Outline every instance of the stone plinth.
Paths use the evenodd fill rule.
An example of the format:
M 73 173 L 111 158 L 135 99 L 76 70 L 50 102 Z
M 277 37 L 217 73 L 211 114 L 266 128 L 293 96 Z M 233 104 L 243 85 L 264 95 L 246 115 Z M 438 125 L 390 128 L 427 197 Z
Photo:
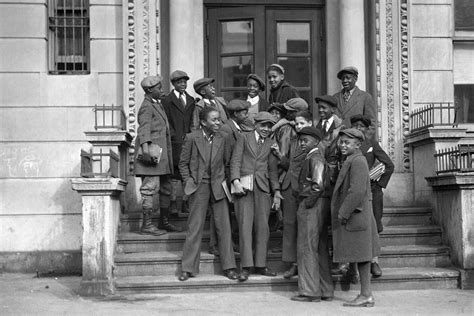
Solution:
M 442 227 L 443 233 L 443 239 L 451 248 L 451 257 L 454 264 L 458 267 L 462 269 L 461 278 L 461 286 L 465 289 L 474 289 L 474 173 L 456 173 L 430 177 L 426 179 L 434 191 L 436 206 L 433 213 L 434 221 Z
M 77 191 L 82 197 L 82 216 L 83 224 L 82 247 L 82 273 L 81 294 L 86 295 L 104 295 L 114 293 L 113 282 L 113 277 L 114 263 L 113 259 L 117 233 L 119 223 L 121 208 L 119 196 L 125 189 L 127 182 L 121 179 L 113 178 L 78 178 L 71 180 L 73 190 Z

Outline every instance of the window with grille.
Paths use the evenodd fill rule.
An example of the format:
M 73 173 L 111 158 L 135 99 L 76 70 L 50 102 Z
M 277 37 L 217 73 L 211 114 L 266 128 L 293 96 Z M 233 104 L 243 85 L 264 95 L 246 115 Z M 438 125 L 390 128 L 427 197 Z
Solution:
M 90 52 L 89 21 L 89 0 L 49 0 L 48 4 L 49 14 L 49 69 L 50 73 L 59 74 L 88 74 L 90 70 L 89 50 Z

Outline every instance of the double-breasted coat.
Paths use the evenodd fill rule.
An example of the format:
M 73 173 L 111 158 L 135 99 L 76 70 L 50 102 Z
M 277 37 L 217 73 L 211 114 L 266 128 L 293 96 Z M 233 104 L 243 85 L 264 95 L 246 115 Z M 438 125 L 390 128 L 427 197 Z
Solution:
M 351 126 L 350 118 L 355 115 L 359 114 L 364 115 L 371 119 L 372 124 L 374 125 L 376 121 L 376 108 L 374 100 L 370 94 L 366 92 L 361 90 L 356 86 L 351 96 L 347 102 L 344 101 L 342 91 L 336 93 L 334 96 L 337 100 L 337 115 L 343 119 L 343 124 L 347 127 Z
M 379 254 L 380 246 L 374 217 L 372 212 L 371 193 L 371 189 L 367 161 L 360 151 L 356 151 L 355 153 L 347 157 L 339 173 L 334 189 L 331 201 L 333 238 L 333 260 L 336 262 L 365 262 L 370 261 Z M 343 226 L 338 219 L 339 214 L 348 221 Z
M 135 175 L 140 176 L 154 176 L 171 174 L 173 169 L 173 161 L 171 147 L 171 138 L 169 125 L 167 117 L 162 105 L 159 101 L 154 100 L 150 95 L 146 94 L 143 102 L 140 107 L 138 114 L 138 125 L 135 154 Z M 137 159 L 139 148 L 143 143 L 150 143 L 159 145 L 162 149 L 161 158 L 158 164 L 149 164 Z

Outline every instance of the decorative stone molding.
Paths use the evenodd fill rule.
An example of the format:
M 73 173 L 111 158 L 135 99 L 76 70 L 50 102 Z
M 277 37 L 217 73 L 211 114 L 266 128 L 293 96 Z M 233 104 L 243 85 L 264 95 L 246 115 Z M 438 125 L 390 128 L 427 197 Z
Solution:
M 142 14 L 143 18 L 142 26 L 143 34 L 142 38 L 143 44 L 143 77 L 149 76 L 150 72 L 149 65 L 150 65 L 149 61 L 150 61 L 150 44 L 149 41 L 150 37 L 149 10 L 149 0 L 142 0 L 143 8 Z
M 376 0 L 375 5 L 375 39 L 376 45 L 375 43 L 376 53 L 376 93 L 377 115 L 377 123 L 378 121 L 377 129 L 378 141 L 381 142 L 382 140 L 382 118 L 383 120 L 382 111 L 382 93 L 381 89 L 382 85 L 381 78 L 381 48 L 380 41 L 381 43 L 380 14 L 380 0 Z
M 387 149 L 387 153 L 392 160 L 395 161 L 395 147 L 396 143 L 395 130 L 395 118 L 394 87 L 394 64 L 393 55 L 394 57 L 393 46 L 394 42 L 393 35 L 393 23 L 392 0 L 387 0 L 385 8 L 386 22 L 386 62 L 386 96 L 387 120 L 387 140 L 388 144 Z
M 128 131 L 134 140 L 136 133 L 136 63 L 136 35 L 135 30 L 136 26 L 135 13 L 135 0 L 127 0 L 128 7 L 127 18 L 128 28 L 126 36 L 127 44 L 127 71 L 126 75 L 128 79 L 126 90 L 127 89 L 128 100 L 127 98 L 128 107 Z M 129 171 L 133 172 L 134 148 L 134 141 L 129 148 Z
M 410 171 L 410 148 L 407 142 L 407 138 L 410 133 L 409 120 L 410 105 L 409 94 L 409 53 L 408 48 L 409 44 L 408 21 L 408 5 L 407 0 L 401 0 L 400 7 L 400 54 L 401 80 L 400 84 L 401 90 L 402 118 L 402 132 L 403 154 L 402 162 L 403 162 L 403 171 Z

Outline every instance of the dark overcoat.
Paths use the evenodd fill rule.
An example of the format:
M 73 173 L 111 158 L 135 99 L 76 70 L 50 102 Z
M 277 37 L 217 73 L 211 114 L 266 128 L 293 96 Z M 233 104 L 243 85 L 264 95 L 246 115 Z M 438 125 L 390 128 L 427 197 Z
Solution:
M 371 119 L 372 125 L 375 126 L 376 118 L 376 106 L 374 100 L 370 94 L 366 92 L 361 90 L 356 86 L 349 100 L 345 104 L 342 91 L 336 93 L 334 96 L 337 100 L 337 109 L 336 114 L 343 119 L 343 126 L 351 126 L 350 118 L 355 115 L 364 115 Z
M 293 98 L 297 98 L 300 97 L 295 87 L 294 87 L 285 81 L 282 81 L 280 85 L 275 88 L 270 90 L 269 101 L 270 106 L 273 103 L 280 103 L 282 104 Z
M 170 129 L 166 114 L 160 102 L 153 100 L 151 96 L 146 94 L 138 112 L 138 122 L 139 126 L 137 132 L 137 137 L 135 145 L 135 176 L 151 176 L 166 175 L 171 173 L 173 169 L 173 161 L 171 147 Z M 160 162 L 157 164 L 146 163 L 137 159 L 139 148 L 143 143 L 151 143 L 159 145 L 162 149 L 162 152 Z
M 380 161 L 381 163 L 385 165 L 385 171 L 377 182 L 378 185 L 383 188 L 386 188 L 394 170 L 394 164 L 386 153 L 381 147 L 378 142 L 372 139 L 366 139 L 361 146 L 361 151 L 366 158 L 370 170 L 372 168 L 376 160 Z
M 371 195 L 371 189 L 367 161 L 360 151 L 357 152 L 347 157 L 339 173 L 334 189 L 331 201 L 332 222 L 333 236 L 333 260 L 336 262 L 363 262 L 370 261 L 379 254 L 380 247 L 376 225 L 372 210 Z M 338 214 L 347 219 L 347 223 L 343 226 L 338 219 Z

